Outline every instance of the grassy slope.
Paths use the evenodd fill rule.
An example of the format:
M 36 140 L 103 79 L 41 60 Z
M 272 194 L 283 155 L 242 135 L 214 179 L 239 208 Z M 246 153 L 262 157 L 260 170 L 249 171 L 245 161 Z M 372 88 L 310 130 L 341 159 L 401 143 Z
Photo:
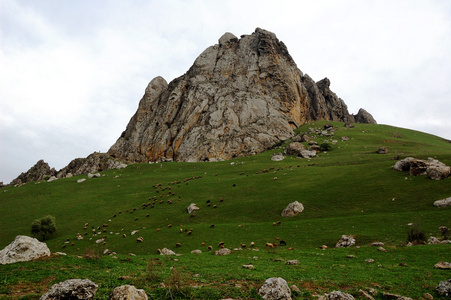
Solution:
M 175 163 L 131 165 L 125 169 L 102 172 L 103 177 L 79 183 L 75 181 L 83 176 L 50 182 L 30 183 L 18 188 L 3 188 L 0 198 L 0 249 L 9 244 L 17 234 L 29 235 L 30 225 L 34 219 L 50 214 L 57 218 L 58 231 L 47 243 L 52 251 L 61 251 L 67 238 L 75 246 L 67 246 L 63 252 L 77 254 L 98 246 L 93 242 L 101 236 L 92 237 L 92 228 L 108 224 L 103 235 L 107 235 L 106 245 L 99 246 L 121 254 L 155 254 L 158 248 L 167 247 L 175 250 L 175 243 L 183 244 L 176 252 L 186 254 L 195 249 L 206 251 L 206 247 L 224 241 L 227 247 L 238 247 L 240 243 L 254 242 L 261 248 L 267 242 L 276 242 L 279 237 L 296 249 L 311 249 L 323 244 L 333 246 L 342 234 L 356 234 L 358 246 L 379 240 L 396 246 L 406 240 L 407 223 L 418 222 L 425 232 L 438 236 L 438 226 L 451 226 L 451 209 L 439 209 L 431 205 L 433 201 L 451 196 L 450 179 L 436 181 L 423 177 L 414 177 L 392 170 L 393 157 L 413 156 L 419 158 L 434 157 L 447 164 L 451 165 L 451 144 L 438 137 L 414 131 L 382 125 L 357 124 L 355 128 L 347 129 L 340 123 L 333 123 L 339 129 L 333 138 L 339 141 L 330 151 L 310 160 L 289 157 L 282 162 L 271 162 L 271 154 L 282 150 L 276 149 L 255 156 L 216 163 Z M 296 200 L 304 204 L 305 210 L 301 215 L 288 219 L 281 218 L 280 213 L 287 204 Z M 193 202 L 201 208 L 193 218 L 186 213 L 186 207 Z M 308 131 L 309 127 L 323 127 L 324 121 L 298 128 L 300 132 Z M 381 146 L 386 146 L 391 154 L 379 155 L 374 152 Z M 85 239 L 76 241 L 75 234 L 89 232 Z M 179 232 L 180 228 L 194 229 L 191 236 Z M 142 208 L 142 203 L 154 203 L 155 208 Z M 350 137 L 350 141 L 340 142 L 341 135 Z M 138 236 L 144 237 L 144 243 L 135 243 Z M 168 197 L 169 189 L 161 190 L 168 186 L 174 194 Z M 281 226 L 272 226 L 276 221 L 283 221 Z M 83 229 L 85 222 L 89 223 L 88 231 Z M 140 230 L 133 237 L 130 233 L 134 230 Z M 326 138 L 318 136 L 317 141 L 321 142 Z M 211 200 L 211 206 L 207 207 L 206 200 Z M 159 182 L 161 187 L 153 188 Z M 170 198 L 173 204 L 166 203 Z M 152 200 L 155 195 L 159 201 Z M 183 180 L 202 176 L 192 180 Z

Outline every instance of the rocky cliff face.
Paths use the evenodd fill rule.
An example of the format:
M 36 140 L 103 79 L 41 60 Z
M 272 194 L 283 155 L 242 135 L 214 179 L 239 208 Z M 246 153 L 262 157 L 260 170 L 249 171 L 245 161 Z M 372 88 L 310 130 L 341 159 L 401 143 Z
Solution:
M 230 33 L 226 33 L 219 39 L 219 43 L 206 49 L 196 60 L 188 72 L 168 84 L 162 77 L 157 77 L 150 82 L 135 114 L 120 137 L 107 153 L 113 156 L 133 162 L 176 160 L 181 161 L 211 161 L 249 155 L 261 152 L 291 137 L 295 128 L 312 120 L 331 120 L 347 122 L 355 122 L 354 116 L 349 114 L 345 103 L 329 89 L 330 82 L 327 78 L 316 82 L 299 70 L 288 52 L 286 47 L 273 33 L 258 28 L 250 35 L 243 35 L 240 39 Z M 362 118 L 358 121 L 371 120 Z

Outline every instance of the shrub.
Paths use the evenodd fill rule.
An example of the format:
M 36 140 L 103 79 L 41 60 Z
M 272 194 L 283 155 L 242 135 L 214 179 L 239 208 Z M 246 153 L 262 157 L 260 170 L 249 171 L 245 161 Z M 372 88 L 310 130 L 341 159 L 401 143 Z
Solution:
M 48 234 L 53 234 L 56 230 L 56 224 L 55 217 L 49 215 L 42 218 L 34 220 L 31 226 L 31 234 L 32 234 L 38 237 L 42 237 L 42 240 L 46 240 L 45 239 Z
M 332 150 L 332 145 L 329 143 L 325 143 L 327 142 L 320 144 L 320 150 L 323 151 L 328 151 Z
M 407 233 L 408 234 L 407 241 L 416 244 L 421 244 L 425 242 L 426 240 L 426 236 L 422 229 L 421 229 L 419 225 L 415 224 L 414 224 L 408 228 Z

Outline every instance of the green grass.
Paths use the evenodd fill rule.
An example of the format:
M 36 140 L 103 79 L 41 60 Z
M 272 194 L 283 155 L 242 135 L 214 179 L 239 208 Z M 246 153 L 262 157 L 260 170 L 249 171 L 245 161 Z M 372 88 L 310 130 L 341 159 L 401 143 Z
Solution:
M 146 266 L 149 258 L 157 254 L 157 249 L 167 247 L 183 255 L 180 259 L 184 271 L 209 274 L 200 276 L 207 286 L 213 281 L 207 294 L 216 299 L 215 283 L 220 281 L 226 291 L 231 291 L 228 281 L 239 281 L 249 298 L 255 297 L 255 289 L 266 277 L 280 276 L 301 286 L 305 279 L 311 287 L 318 286 L 318 292 L 344 287 L 354 293 L 353 285 L 363 286 L 372 282 L 386 289 L 419 296 L 421 292 L 430 292 L 432 285 L 448 278 L 440 271 L 431 268 L 438 257 L 449 261 L 450 246 L 446 245 L 404 248 L 409 223 L 418 223 L 427 235 L 439 236 L 438 226 L 451 227 L 451 209 L 432 206 L 432 202 L 451 196 L 450 178 L 438 182 L 425 177 L 411 177 L 406 173 L 394 171 L 391 167 L 396 161 L 392 158 L 414 157 L 423 159 L 433 157 L 451 166 L 451 143 L 438 137 L 415 131 L 383 125 L 356 124 L 355 128 L 345 128 L 342 123 L 330 122 L 339 129 L 332 138 L 316 137 L 317 142 L 337 140 L 331 150 L 310 160 L 288 157 L 280 162 L 271 162 L 270 156 L 284 149 L 275 149 L 253 156 L 223 162 L 142 164 L 131 165 L 124 169 L 101 172 L 102 176 L 77 183 L 85 175 L 49 182 L 29 183 L 20 187 L 7 187 L 0 190 L 0 249 L 9 244 L 17 234 L 29 235 L 32 220 L 48 215 L 55 215 L 58 231 L 46 241 L 52 252 L 61 251 L 73 255 L 83 255 L 94 248 L 118 253 L 120 264 L 108 257 L 96 260 L 95 264 L 112 264 L 112 269 L 133 273 L 133 265 L 121 258 L 131 253 L 138 254 L 132 259 Z M 355 250 L 329 250 L 318 256 L 305 253 L 316 253 L 319 246 L 325 244 L 332 248 L 342 234 L 355 234 L 360 252 L 375 251 L 365 246 L 377 240 L 397 248 L 385 254 L 397 261 L 418 255 L 427 261 L 410 272 L 409 278 L 389 276 L 384 273 L 396 272 L 385 260 L 381 269 L 347 259 L 337 264 L 337 275 L 330 268 L 331 261 L 326 257 L 346 257 L 343 252 Z M 285 257 L 294 253 L 298 256 L 305 256 L 303 267 L 296 267 L 289 273 L 286 266 L 260 267 L 253 273 L 240 268 L 249 255 L 247 249 L 245 259 L 238 253 L 228 258 L 219 258 L 204 254 L 197 256 L 189 254 L 191 250 L 200 249 L 205 252 L 210 244 L 215 248 L 222 241 L 231 248 L 254 241 L 261 250 L 267 242 L 277 242 L 279 238 L 285 240 L 294 252 L 282 249 L 276 251 Z M 70 257 L 50 259 L 60 262 L 68 269 L 72 263 L 80 264 L 88 272 L 84 276 L 97 278 L 104 286 L 109 281 L 86 266 L 94 262 Z M 280 213 L 287 204 L 294 201 L 302 202 L 305 208 L 304 213 L 292 218 L 281 218 Z M 422 285 L 415 286 L 416 273 L 435 274 Z M 37 272 L 46 289 L 50 284 L 70 277 L 62 275 L 47 282 L 44 275 Z M 306 132 L 311 128 L 322 127 L 326 122 L 317 122 L 300 127 L 297 131 Z M 186 209 L 192 201 L 200 207 L 193 217 L 186 213 Z M 6 277 L 6 289 L 13 286 L 17 273 Z M 381 146 L 389 148 L 389 154 L 376 154 L 376 150 Z M 0 266 L 0 274 L 9 274 L 11 266 Z M 296 295 L 301 299 L 316 291 L 307 288 L 304 295 Z M 142 203 L 153 203 L 155 208 L 142 208 Z M 94 243 L 102 236 L 106 236 L 105 244 Z M 77 233 L 83 234 L 84 240 L 75 240 Z M 144 237 L 144 243 L 136 243 L 136 237 Z M 40 261 L 21 265 L 25 269 Z M 342 270 L 341 264 L 350 266 L 350 271 Z M 149 295 L 155 290 L 151 283 L 148 289 Z M 341 136 L 348 136 L 350 141 L 340 141 Z M 239 270 L 227 269 L 230 265 L 238 266 Z M 31 280 L 25 276 L 22 280 L 27 285 Z M 185 230 L 193 228 L 192 235 L 187 235 Z M 315 273 L 310 277 L 301 277 L 306 273 Z M 140 230 L 134 235 L 130 235 L 133 230 Z M 272 226 L 280 220 L 281 226 Z M 162 296 L 166 289 L 156 293 Z M 7 295 L 2 287 L 0 294 Z M 317 269 L 315 263 L 324 266 Z M 176 249 L 176 243 L 183 245 Z M 224 264 L 226 272 L 221 272 Z

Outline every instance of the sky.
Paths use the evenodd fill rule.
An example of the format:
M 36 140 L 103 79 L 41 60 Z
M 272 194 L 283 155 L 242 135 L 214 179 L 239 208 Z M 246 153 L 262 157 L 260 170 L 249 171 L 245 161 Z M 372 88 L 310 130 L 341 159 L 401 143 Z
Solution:
M 117 140 L 135 111 L 148 83 L 157 76 L 163 76 L 168 82 L 184 74 L 203 50 L 212 45 L 227 31 L 239 36 L 252 33 L 258 27 L 274 32 L 285 44 L 299 69 L 317 81 L 327 77 L 331 82 L 331 90 L 344 100 L 350 113 L 356 114 L 361 107 L 371 113 L 378 123 L 418 130 L 451 140 L 451 0 L 380 0 L 376 1 L 354 0 L 277 1 L 209 0 L 128 1 L 116 0 L 83 0 L 71 1 L 49 0 L 0 0 L 0 180 L 7 184 L 42 158 L 58 171 L 75 158 L 87 156 L 95 151 L 106 152 Z

